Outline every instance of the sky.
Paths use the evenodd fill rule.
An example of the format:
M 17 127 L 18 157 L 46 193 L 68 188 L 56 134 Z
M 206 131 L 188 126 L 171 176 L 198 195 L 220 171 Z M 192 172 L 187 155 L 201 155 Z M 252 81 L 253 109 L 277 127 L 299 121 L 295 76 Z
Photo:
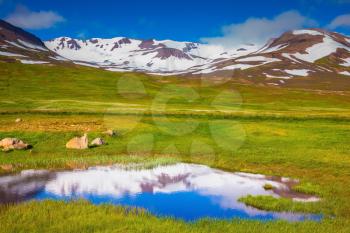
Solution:
M 251 43 L 260 42 L 269 38 L 278 36 L 285 31 L 302 28 L 318 27 L 350 35 L 350 0 L 251 0 L 237 1 L 229 0 L 201 1 L 197 0 L 155 1 L 150 0 L 144 1 L 113 1 L 101 0 L 97 1 L 77 0 L 0 0 L 0 18 L 33 33 L 42 39 L 46 40 L 61 36 L 85 39 L 90 38 L 110 38 L 120 36 L 142 39 L 171 39 L 181 41 L 190 41 L 224 45 L 229 46 L 235 43 Z

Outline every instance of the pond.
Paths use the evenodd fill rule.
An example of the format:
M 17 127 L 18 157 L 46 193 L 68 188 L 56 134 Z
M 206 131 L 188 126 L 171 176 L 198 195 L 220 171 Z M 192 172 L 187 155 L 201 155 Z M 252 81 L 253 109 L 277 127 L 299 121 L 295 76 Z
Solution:
M 41 170 L 31 170 L 23 171 L 19 174 L 0 177 L 0 204 L 26 201 L 31 200 L 44 200 L 48 199 L 65 200 L 85 199 L 94 204 L 102 204 L 106 203 L 134 207 L 141 207 L 158 216 L 168 216 L 189 221 L 207 217 L 221 219 L 229 219 L 236 218 L 258 220 L 264 221 L 282 219 L 290 221 L 296 221 L 311 220 L 318 221 L 323 217 L 320 215 L 284 212 L 263 211 L 245 205 L 237 200 L 247 195 L 271 195 L 275 197 L 284 197 L 291 198 L 297 201 L 317 201 L 316 197 L 291 191 L 291 187 L 298 183 L 294 179 L 236 172 L 232 173 L 200 165 L 180 163 L 172 165 L 161 166 L 148 169 L 132 166 L 122 166 L 118 165 L 105 167 L 92 167 L 86 170 L 62 171 L 56 172 Z M 263 189 L 265 184 L 273 185 L 274 189 L 267 190 Z

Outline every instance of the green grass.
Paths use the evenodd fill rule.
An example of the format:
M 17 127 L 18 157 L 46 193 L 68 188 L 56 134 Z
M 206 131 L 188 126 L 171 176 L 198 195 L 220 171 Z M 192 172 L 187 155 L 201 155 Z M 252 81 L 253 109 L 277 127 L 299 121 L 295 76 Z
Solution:
M 301 183 L 293 187 L 293 190 L 304 193 L 314 195 L 321 195 L 322 193 L 322 187 L 318 185 L 313 184 L 308 182 L 303 182 L 305 183 Z
M 308 221 L 296 223 L 290 223 L 283 221 L 276 221 L 266 222 L 237 220 L 231 221 L 225 221 L 204 219 L 194 223 L 189 223 L 167 218 L 157 218 L 141 210 L 137 210 L 127 211 L 123 208 L 106 205 L 95 206 L 82 201 L 67 203 L 63 202 L 46 201 L 38 203 L 30 202 L 25 204 L 3 208 L 0 215 L 1 229 L 1 233 L 12 233 L 60 232 L 64 233 L 77 232 L 101 232 L 105 233 L 114 232 L 157 232 L 161 233 L 166 232 L 199 232 L 203 233 L 222 232 L 245 233 L 245 232 L 256 233 L 270 233 L 279 232 L 290 233 L 299 232 L 303 233 L 310 232 L 314 232 L 327 233 L 331 232 L 344 233 L 349 232 L 350 228 L 349 220 L 343 219 L 324 219 L 321 223 Z
M 172 77 L 168 78 L 131 73 L 115 73 L 92 68 L 80 67 L 68 67 L 26 65 L 15 63 L 0 63 L 0 106 L 1 112 L 47 111 L 116 113 L 125 112 L 160 112 L 164 113 L 189 112 L 197 114 L 194 110 L 204 110 L 214 114 L 217 110 L 245 114 L 272 114 L 342 116 L 349 116 L 350 111 L 349 92 L 337 92 L 316 90 L 312 91 L 278 88 L 244 84 L 234 79 L 219 82 L 209 79 L 196 79 L 183 77 L 179 78 Z
M 90 68 L 8 64 L 0 62 L 0 138 L 17 137 L 31 144 L 33 149 L 25 151 L 0 152 L 0 173 L 9 173 L 27 169 L 40 168 L 53 169 L 82 168 L 98 164 L 129 163 L 142 163 L 145 167 L 178 162 L 190 162 L 203 164 L 229 171 L 240 171 L 297 178 L 302 181 L 294 190 L 321 196 L 322 202 L 309 204 L 295 203 L 285 199 L 275 200 L 268 197 L 248 197 L 244 200 L 257 207 L 266 209 L 313 212 L 335 217 L 319 222 L 288 223 L 281 221 L 270 222 L 205 220 L 191 224 L 171 219 L 157 218 L 143 212 L 127 212 L 122 208 L 104 205 L 95 206 L 82 202 L 73 203 L 55 202 L 34 202 L 0 208 L 1 232 L 182 232 L 349 232 L 350 220 L 350 95 L 349 91 L 309 90 L 269 87 L 243 83 L 233 79 L 219 84 L 215 81 L 181 77 L 152 77 L 144 74 L 108 72 Z M 87 132 L 90 140 L 96 137 L 104 137 L 108 145 L 81 151 L 65 149 L 65 144 L 71 138 Z M 110 138 L 102 134 L 107 129 L 115 129 L 120 136 Z M 22 118 L 23 122 L 15 123 L 15 118 Z
M 274 186 L 268 183 L 266 184 L 262 187 L 266 190 L 273 190 L 274 188 Z
M 350 134 L 350 127 L 347 121 L 321 120 L 284 120 L 246 118 L 232 119 L 217 119 L 212 117 L 190 118 L 165 117 L 159 116 L 155 117 L 143 116 L 139 117 L 127 116 L 93 116 L 71 115 L 67 117 L 62 116 L 28 115 L 6 115 L 1 118 L 0 137 L 18 137 L 31 144 L 33 148 L 29 151 L 14 151 L 0 155 L 0 163 L 12 163 L 16 165 L 25 164 L 27 160 L 32 161 L 53 161 L 60 158 L 72 159 L 76 157 L 80 158 L 99 157 L 125 155 L 154 156 L 171 156 L 178 159 L 189 161 L 199 161 L 207 156 L 208 148 L 212 149 L 213 153 L 209 153 L 208 159 L 215 163 L 235 162 L 239 164 L 244 163 L 265 165 L 280 164 L 291 165 L 311 169 L 317 168 L 335 174 L 348 174 L 350 159 L 348 153 L 350 146 L 347 142 Z M 79 135 L 86 131 L 90 140 L 97 137 L 103 137 L 109 145 L 83 151 L 67 150 L 64 145 L 72 137 Z M 119 132 L 120 136 L 114 137 L 106 137 L 102 132 L 111 127 Z M 14 118 L 21 116 L 24 120 L 20 123 L 15 123 Z M 171 147 L 177 150 L 167 150 Z
M 283 211 L 298 212 L 314 213 L 318 213 L 320 212 L 319 205 L 316 203 L 307 203 L 292 201 L 291 199 L 283 198 L 276 198 L 272 196 L 265 195 L 255 196 L 249 195 L 239 199 L 239 201 L 246 204 L 246 205 L 254 207 L 258 209 L 265 210 L 281 212 Z

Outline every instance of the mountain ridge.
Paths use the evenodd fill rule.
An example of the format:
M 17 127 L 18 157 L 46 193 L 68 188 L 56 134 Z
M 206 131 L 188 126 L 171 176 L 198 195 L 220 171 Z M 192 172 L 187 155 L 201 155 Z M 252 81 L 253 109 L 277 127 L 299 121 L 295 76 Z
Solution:
M 339 75 L 348 75 L 350 52 L 350 38 L 341 34 L 315 28 L 285 32 L 279 37 L 272 39 L 263 46 L 255 45 L 239 45 L 235 48 L 224 50 L 222 48 L 211 45 L 188 42 L 180 42 L 169 40 L 158 41 L 154 40 L 141 40 L 118 37 L 110 39 L 93 38 L 95 48 L 85 49 L 83 44 L 89 47 L 89 40 L 80 40 L 69 38 L 81 48 L 75 48 L 75 55 L 71 56 L 70 51 L 62 51 L 55 45 L 55 40 L 45 43 L 48 47 L 62 56 L 69 57 L 73 60 L 80 58 L 78 62 L 90 62 L 99 67 L 114 71 L 125 70 L 143 72 L 162 75 L 201 75 L 226 73 L 230 74 L 251 69 L 257 67 L 268 67 L 271 62 L 277 67 L 272 70 L 265 69 L 258 74 L 251 73 L 246 75 L 262 75 L 268 78 L 278 77 L 284 79 L 296 76 L 310 76 L 322 73 L 335 73 Z M 130 50 L 125 50 L 125 45 L 115 46 L 118 42 L 114 42 L 112 50 L 108 45 L 114 40 L 127 40 L 129 45 L 135 43 Z M 332 64 L 325 66 L 316 63 L 320 60 L 328 57 L 333 57 Z M 93 51 L 97 53 L 102 49 L 107 54 L 96 62 L 95 54 L 88 54 Z M 81 49 L 81 56 L 75 57 Z M 88 57 L 93 60 L 84 60 L 84 57 Z M 119 56 L 126 51 L 125 57 Z M 146 59 L 140 61 L 140 57 Z M 147 57 L 150 53 L 151 57 Z
M 289 31 L 276 38 L 270 39 L 265 45 L 243 44 L 226 50 L 221 46 L 189 42 L 182 42 L 170 40 L 158 40 L 152 39 L 142 40 L 124 37 L 116 37 L 108 39 L 94 38 L 84 40 L 67 37 L 60 37 L 43 42 L 34 35 L 0 20 L 0 56 L 6 57 L 11 60 L 17 60 L 26 64 L 56 64 L 83 65 L 113 71 L 133 71 L 161 75 L 212 76 L 256 78 L 260 77 L 269 80 L 279 80 L 276 85 L 282 84 L 285 80 L 297 77 L 330 76 L 350 76 L 350 37 L 337 33 L 315 28 Z

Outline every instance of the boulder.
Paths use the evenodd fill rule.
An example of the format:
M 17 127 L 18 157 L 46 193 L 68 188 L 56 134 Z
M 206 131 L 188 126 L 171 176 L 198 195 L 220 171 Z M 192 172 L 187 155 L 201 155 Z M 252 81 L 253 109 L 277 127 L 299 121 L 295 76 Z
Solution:
M 22 150 L 27 149 L 31 146 L 30 145 L 23 142 L 23 141 L 16 138 L 5 138 L 0 141 L 0 147 L 1 147 L 3 151 L 7 151 L 15 149 L 18 150 Z
M 91 143 L 90 145 L 93 146 L 100 146 L 105 144 L 105 141 L 101 138 L 95 138 Z
M 105 134 L 112 137 L 115 136 L 116 136 L 116 132 L 115 131 L 110 129 L 110 130 L 105 131 L 104 134 Z
M 75 137 L 70 140 L 66 143 L 66 148 L 71 149 L 87 149 L 88 147 L 88 139 L 87 134 L 85 134 L 81 137 Z

